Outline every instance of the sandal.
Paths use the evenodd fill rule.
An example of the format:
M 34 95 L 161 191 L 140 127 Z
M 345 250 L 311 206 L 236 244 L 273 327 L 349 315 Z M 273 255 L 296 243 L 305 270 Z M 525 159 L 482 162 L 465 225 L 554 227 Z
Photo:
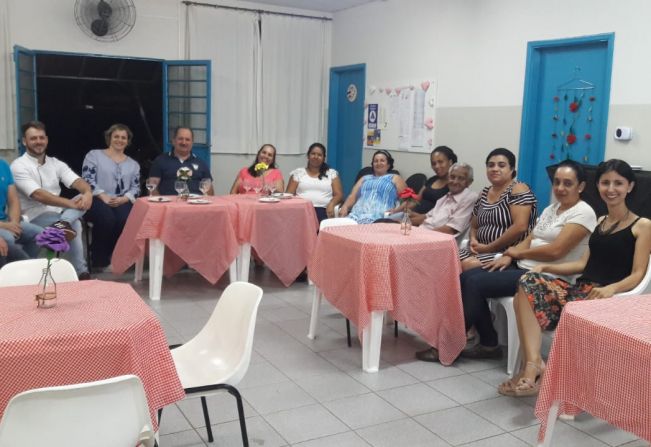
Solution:
M 501 383 L 498 387 L 498 393 L 502 395 L 509 396 L 515 396 L 515 391 L 516 383 L 519 381 L 515 379 L 517 378 L 513 378 Z
M 524 368 L 531 367 L 536 370 L 536 375 L 534 380 L 526 377 L 521 377 L 515 385 L 514 390 L 514 396 L 519 397 L 534 396 L 538 394 L 545 368 L 544 362 L 540 361 L 539 365 L 533 362 L 527 362 Z

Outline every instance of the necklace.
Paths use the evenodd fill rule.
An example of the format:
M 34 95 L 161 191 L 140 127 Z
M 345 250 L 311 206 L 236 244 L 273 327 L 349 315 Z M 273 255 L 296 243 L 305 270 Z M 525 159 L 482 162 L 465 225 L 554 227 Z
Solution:
M 609 227 L 605 230 L 604 228 L 606 221 L 609 217 L 608 215 L 604 219 L 601 224 L 599 228 L 599 230 L 600 234 L 606 236 L 606 235 L 610 235 L 617 227 L 620 223 L 627 220 L 630 214 L 630 210 L 627 210 L 627 212 L 623 219 L 615 222 Z

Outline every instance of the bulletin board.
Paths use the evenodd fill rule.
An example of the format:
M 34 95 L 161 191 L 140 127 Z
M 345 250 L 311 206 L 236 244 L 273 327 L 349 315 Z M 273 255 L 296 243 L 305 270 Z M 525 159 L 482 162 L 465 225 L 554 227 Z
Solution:
M 436 83 L 431 79 L 417 82 L 395 83 L 386 83 L 387 87 L 369 86 L 366 95 L 364 129 L 364 147 L 368 149 L 383 149 L 413 152 L 424 152 L 429 153 L 434 146 Z

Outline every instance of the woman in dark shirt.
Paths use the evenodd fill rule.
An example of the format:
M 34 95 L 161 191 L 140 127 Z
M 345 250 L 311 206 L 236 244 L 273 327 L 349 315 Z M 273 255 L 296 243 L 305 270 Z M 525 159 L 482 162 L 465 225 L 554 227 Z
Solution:
M 457 162 L 457 156 L 452 149 L 446 146 L 438 146 L 432 152 L 430 156 L 431 166 L 435 174 L 433 177 L 429 178 L 419 192 L 418 204 L 414 203 L 410 217 L 413 225 L 419 225 L 423 222 L 428 211 L 434 208 L 438 199 L 444 196 L 448 191 L 448 173 L 451 166 Z
M 627 291 L 638 285 L 646 272 L 651 246 L 651 221 L 637 216 L 627 208 L 626 197 L 635 187 L 635 175 L 629 165 L 625 161 L 613 159 L 600 164 L 596 172 L 597 186 L 601 199 L 606 203 L 608 214 L 600 218 L 596 228 L 590 238 L 587 250 L 580 260 L 561 264 L 543 264 L 536 266 L 520 278 L 518 290 L 514 300 L 514 305 L 524 357 L 522 371 L 512 379 L 499 386 L 500 394 L 519 396 L 529 396 L 537 394 L 545 367 L 540 353 L 541 341 L 541 330 L 554 329 L 558 323 L 562 309 L 567 302 L 611 297 L 618 293 Z M 550 277 L 545 272 L 560 275 L 582 274 L 573 285 L 562 279 Z

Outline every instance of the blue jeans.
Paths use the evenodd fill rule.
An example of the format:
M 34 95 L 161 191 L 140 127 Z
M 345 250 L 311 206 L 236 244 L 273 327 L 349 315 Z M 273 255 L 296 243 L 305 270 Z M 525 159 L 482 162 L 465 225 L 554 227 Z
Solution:
M 19 238 L 15 240 L 13 233 L 5 229 L 0 229 L 0 237 L 6 241 L 9 247 L 8 261 L 20 260 L 24 259 L 35 258 L 38 254 L 41 248 L 36 244 L 35 237 L 44 229 L 41 227 L 32 223 L 22 222 L 20 224 L 22 232 Z
M 474 325 L 480 337 L 480 342 L 483 346 L 492 347 L 498 345 L 498 338 L 492 322 L 492 316 L 486 300 L 490 298 L 497 298 L 505 296 L 514 296 L 517 290 L 518 280 L 527 271 L 513 267 L 500 271 L 489 272 L 479 267 L 463 272 L 460 277 L 462 298 L 466 330 Z
M 132 207 L 131 202 L 115 207 L 111 207 L 106 204 L 98 197 L 94 197 L 91 207 L 86 216 L 86 220 L 93 223 L 91 249 L 89 257 L 93 267 L 105 267 L 110 264 L 112 254 L 118 239 L 122 232 Z
M 82 235 L 82 226 L 79 219 L 85 214 L 85 210 L 80 210 L 68 208 L 61 213 L 51 212 L 42 213 L 30 221 L 32 223 L 44 228 L 60 220 L 68 222 L 78 235 L 70 242 L 70 250 L 62 256 L 72 263 L 77 273 L 80 274 L 88 271 L 87 263 L 84 255 Z

